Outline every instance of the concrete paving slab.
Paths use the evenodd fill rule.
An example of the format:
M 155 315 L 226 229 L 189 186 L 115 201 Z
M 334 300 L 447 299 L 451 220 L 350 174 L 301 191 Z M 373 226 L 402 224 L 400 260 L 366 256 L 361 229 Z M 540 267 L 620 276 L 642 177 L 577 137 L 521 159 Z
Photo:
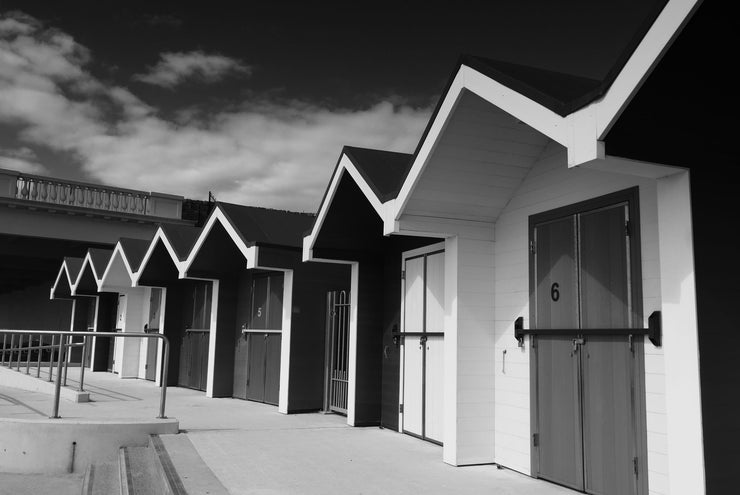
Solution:
M 453 467 L 443 463 L 441 447 L 396 432 L 374 428 L 349 428 L 344 417 L 319 413 L 283 415 L 273 406 L 229 398 L 208 399 L 203 392 L 174 387 L 167 391 L 167 416 L 176 418 L 202 459 L 231 494 L 310 494 L 464 494 L 571 495 L 573 491 L 508 470 L 489 466 Z M 91 403 L 62 403 L 61 413 L 64 418 L 150 418 L 156 416 L 160 389 L 151 382 L 134 379 L 121 379 L 111 373 L 86 373 L 86 388 L 91 391 Z M 21 405 L 45 412 L 51 409 L 51 398 L 29 392 L 0 389 L 0 393 L 10 396 Z M 69 382 L 76 380 L 76 370 L 70 370 Z
M 0 495 L 39 495 L 43 494 L 66 495 L 80 495 L 82 487 L 82 474 L 76 474 L 52 476 L 37 475 L 31 476 L 12 474 L 6 474 L 0 473 Z

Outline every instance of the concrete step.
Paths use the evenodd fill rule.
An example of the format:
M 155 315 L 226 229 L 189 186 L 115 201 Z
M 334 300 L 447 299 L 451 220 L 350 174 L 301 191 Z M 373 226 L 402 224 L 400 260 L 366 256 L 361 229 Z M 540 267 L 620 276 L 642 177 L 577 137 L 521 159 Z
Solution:
M 112 495 L 120 493 L 120 488 L 119 467 L 117 462 L 106 462 L 104 463 L 98 463 L 89 465 L 84 476 L 82 486 L 82 495 Z
M 172 493 L 165 480 L 161 475 L 162 470 L 159 459 L 151 447 L 120 447 L 119 464 L 121 484 L 120 495 L 163 495 Z
M 204 495 L 229 495 L 229 493 L 220 481 L 202 459 L 185 433 L 178 434 L 150 435 L 150 445 L 157 454 L 173 494 Z

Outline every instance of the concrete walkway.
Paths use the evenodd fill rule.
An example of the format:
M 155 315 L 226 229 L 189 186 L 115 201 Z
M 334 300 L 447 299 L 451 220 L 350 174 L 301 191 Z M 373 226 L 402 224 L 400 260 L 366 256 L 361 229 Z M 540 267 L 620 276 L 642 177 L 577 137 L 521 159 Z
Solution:
M 504 469 L 490 465 L 454 468 L 443 463 L 441 447 L 392 431 L 375 428 L 354 428 L 346 426 L 345 417 L 315 413 L 283 416 L 272 406 L 229 398 L 209 399 L 201 392 L 180 388 L 172 388 L 167 391 L 167 416 L 176 418 L 201 457 L 231 494 L 450 494 L 470 494 L 571 495 L 575 492 Z M 109 373 L 86 373 L 86 386 L 91 392 L 91 403 L 62 402 L 59 413 L 66 418 L 153 418 L 158 411 L 159 389 L 151 382 L 132 379 L 121 379 Z M 0 417 L 45 417 L 51 409 L 51 397 L 0 386 Z M 76 379 L 77 370 L 70 370 L 69 383 Z

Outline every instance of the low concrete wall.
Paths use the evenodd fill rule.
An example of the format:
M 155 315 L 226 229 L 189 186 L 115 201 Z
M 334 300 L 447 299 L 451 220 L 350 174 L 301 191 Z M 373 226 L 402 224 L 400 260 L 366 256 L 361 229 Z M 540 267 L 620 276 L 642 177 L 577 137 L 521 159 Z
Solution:
M 147 446 L 150 434 L 174 434 L 179 432 L 179 422 L 175 419 L 169 419 L 145 421 L 125 420 L 76 420 L 68 419 L 28 420 L 0 418 L 0 472 L 30 474 L 53 474 L 75 472 L 83 472 L 91 462 L 116 461 L 120 446 Z
M 0 386 L 2 386 L 35 392 L 46 394 L 50 396 L 49 413 L 51 413 L 52 402 L 55 391 L 55 384 L 42 378 L 36 378 L 34 374 L 26 375 L 23 365 L 20 372 L 0 366 Z M 73 402 L 89 402 L 89 392 L 80 392 L 72 388 L 66 387 L 61 387 L 59 398 Z

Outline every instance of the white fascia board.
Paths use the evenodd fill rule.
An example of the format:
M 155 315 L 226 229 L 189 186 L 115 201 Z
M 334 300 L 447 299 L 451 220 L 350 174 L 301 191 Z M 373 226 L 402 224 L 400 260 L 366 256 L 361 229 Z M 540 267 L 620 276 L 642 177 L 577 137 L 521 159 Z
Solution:
M 75 295 L 80 282 L 87 267 L 89 265 L 91 271 L 92 271 L 94 279 L 98 281 L 94 268 L 91 257 L 89 252 L 87 252 L 84 259 L 77 277 L 75 281 L 71 287 L 71 294 Z
M 55 299 L 55 293 L 63 273 L 64 273 L 68 281 L 69 279 L 67 272 L 66 265 L 66 261 L 63 261 L 62 265 L 61 265 L 54 283 L 50 290 L 50 299 Z
M 108 289 L 113 288 L 113 286 L 107 287 L 107 280 L 110 274 L 111 269 L 116 261 L 116 257 L 120 258 L 131 280 L 131 287 L 133 287 L 134 272 L 132 270 L 121 245 L 120 240 L 116 245 L 103 275 L 98 283 L 98 291 L 101 292 Z
M 223 226 L 234 243 L 248 262 L 250 257 L 254 257 L 255 253 L 250 254 L 249 248 L 242 239 L 219 206 L 216 206 L 204 227 L 185 261 L 180 264 L 179 274 L 179 278 L 190 278 L 187 273 L 211 231 L 217 221 Z
M 564 118 L 542 105 L 468 66 L 462 64 L 449 88 L 413 163 L 408 175 L 396 199 L 392 204 L 393 214 L 384 218 L 384 234 L 397 233 L 398 225 L 393 223 L 399 220 L 444 130 L 456 107 L 463 90 L 467 89 L 513 117 L 564 146 L 568 145 L 569 128 Z
M 303 244 L 303 252 L 302 257 L 303 261 L 310 261 L 314 260 L 313 255 L 313 247 L 316 239 L 320 231 L 336 192 L 340 181 L 345 169 L 342 165 L 342 161 L 340 158 L 340 162 L 332 177 L 325 197 L 321 205 L 312 229 L 310 234 L 304 237 Z
M 313 247 L 319 232 L 320 232 L 331 204 L 338 188 L 339 183 L 345 171 L 351 176 L 371 205 L 382 219 L 384 218 L 384 205 L 375 194 L 370 187 L 352 161 L 344 152 L 341 157 L 337 168 L 332 178 L 325 198 L 321 205 L 314 225 L 310 234 L 304 237 L 303 241 L 302 258 L 303 261 L 317 261 L 313 256 Z
M 604 96 L 599 100 L 596 112 L 596 129 L 595 133 L 598 139 L 603 139 L 626 107 L 643 82 L 652 71 L 700 2 L 696 0 L 669 0 L 637 47 Z
M 138 287 L 139 280 L 144 268 L 148 263 L 158 242 L 162 242 L 170 256 L 179 274 L 182 262 L 179 259 L 175 251 L 161 226 L 157 230 L 143 258 L 138 271 L 136 273 L 132 283 L 132 287 Z

